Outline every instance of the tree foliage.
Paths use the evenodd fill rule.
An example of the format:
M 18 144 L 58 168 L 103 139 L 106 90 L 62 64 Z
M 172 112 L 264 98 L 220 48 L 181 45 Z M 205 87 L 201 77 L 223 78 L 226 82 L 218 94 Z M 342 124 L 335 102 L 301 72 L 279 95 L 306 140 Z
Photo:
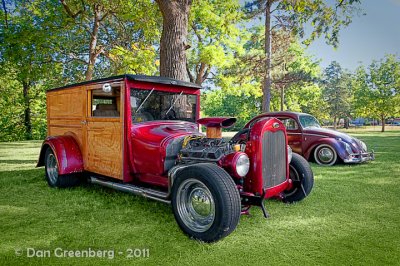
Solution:
M 241 38 L 244 33 L 241 29 L 244 16 L 238 1 L 236 0 L 217 1 L 211 0 L 199 0 L 193 2 L 189 20 L 189 28 L 188 43 L 191 47 L 188 51 L 188 59 L 187 70 L 190 81 L 201 85 L 205 80 L 215 78 L 218 72 L 234 64 L 234 58 L 244 51 L 242 47 Z
M 65 64 L 70 64 L 67 68 L 70 76 L 73 70 L 78 76 L 78 80 L 89 80 L 96 77 L 129 71 L 135 73 L 152 74 L 156 72 L 156 52 L 153 46 L 159 40 L 160 32 L 158 10 L 150 0 L 132 0 L 128 1 L 118 0 L 111 1 L 99 0 L 60 0 L 59 5 L 63 7 L 63 11 L 60 15 L 66 28 L 62 33 L 63 42 L 58 47 Z
M 204 100 L 202 104 L 204 114 L 208 116 L 218 116 L 222 115 L 231 116 L 235 116 L 239 119 L 234 129 L 238 129 L 242 126 L 254 116 L 260 114 L 262 106 L 262 92 L 260 88 L 261 81 L 258 74 L 262 69 L 262 60 L 263 54 L 260 39 L 262 35 L 257 34 L 261 27 L 254 28 L 252 34 L 248 35 L 243 47 L 245 51 L 242 56 L 235 57 L 234 63 L 216 76 L 215 84 L 222 89 L 208 91 L 203 96 Z M 285 88 L 286 96 L 283 100 L 284 105 L 284 109 L 295 111 L 307 111 L 321 118 L 325 118 L 324 111 L 321 107 L 323 102 L 321 89 L 315 81 L 320 76 L 318 64 L 305 54 L 305 50 L 296 41 L 285 43 L 284 33 L 281 38 L 275 38 L 275 41 L 281 40 L 282 44 L 281 49 L 275 52 L 281 56 L 275 58 L 278 60 L 276 64 L 282 67 L 277 67 L 273 73 L 276 77 L 277 87 L 281 86 Z M 271 110 L 279 110 L 281 104 L 279 90 L 273 90 L 273 98 L 271 105 Z
M 0 73 L 9 81 L 18 81 L 9 83 L 19 92 L 19 97 L 13 92 L 13 101 L 5 101 L 5 104 L 11 104 L 15 101 L 16 105 L 23 110 L 22 121 L 14 121 L 17 116 L 10 114 L 6 120 L 10 120 L 10 124 L 23 124 L 25 129 L 24 134 L 24 139 L 31 139 L 35 137 L 32 123 L 32 119 L 40 115 L 34 111 L 37 98 L 41 99 L 43 104 L 42 91 L 43 87 L 41 83 L 42 79 L 47 79 L 47 84 L 52 84 L 54 78 L 59 75 L 61 67 L 56 61 L 57 56 L 54 52 L 55 48 L 55 44 L 58 40 L 57 31 L 57 26 L 54 22 L 58 7 L 52 1 L 32 2 L 17 2 L 11 5 L 7 11 L 7 21 L 1 25 L 0 63 L 1 67 Z M 4 105 L 4 109 L 12 108 L 14 106 Z M 2 85 L 4 91 L 9 91 L 9 89 Z M 6 93 L 3 97 L 7 97 Z M 40 112 L 42 116 L 44 112 Z
M 367 71 L 364 67 L 359 67 L 356 73 L 356 78 L 353 83 L 355 90 L 355 109 L 358 115 L 381 119 L 382 131 L 383 133 L 385 130 L 385 120 L 392 116 L 400 115 L 400 61 L 393 55 L 387 55 L 385 58 L 379 61 L 374 61 L 371 65 L 370 64 Z
M 271 73 L 274 66 L 272 63 L 273 55 L 273 35 L 275 31 L 282 30 L 287 32 L 296 37 L 304 38 L 303 43 L 308 45 L 317 38 L 323 35 L 328 43 L 336 47 L 338 43 L 339 32 L 341 28 L 350 24 L 352 16 L 361 0 L 335 0 L 333 4 L 326 1 L 314 0 L 255 0 L 246 3 L 245 7 L 250 18 L 259 16 L 263 17 L 265 24 L 264 32 L 265 38 L 264 43 L 265 63 L 264 67 L 262 88 L 263 92 L 263 111 L 267 113 L 270 109 L 270 105 L 272 84 L 272 77 Z M 311 31 L 306 37 L 305 30 L 305 24 L 311 25 Z
M 349 119 L 351 110 L 352 93 L 351 82 L 351 74 L 343 69 L 338 62 L 334 61 L 326 68 L 324 72 L 324 76 L 322 81 L 323 89 L 323 97 L 325 101 L 327 109 L 334 122 L 334 128 L 336 128 L 337 124 L 339 118 Z
M 1 86 L 3 100 L 0 108 L 1 114 L 7 114 L 2 117 L 2 124 L 6 129 L 1 140 L 43 138 L 46 134 L 45 103 L 45 89 L 56 87 L 94 77 L 101 77 L 128 71 L 132 73 L 153 74 L 157 73 L 157 52 L 154 46 L 159 38 L 160 18 L 156 15 L 158 11 L 156 6 L 149 0 L 115 1 L 89 0 L 85 1 L 63 0 L 58 1 L 43 0 L 39 1 L 4 1 L 0 14 L 3 19 L 0 28 L 0 72 L 6 85 Z M 22 124 L 25 130 L 20 130 Z
M 208 89 L 202 96 L 202 113 L 208 116 L 236 116 L 239 121 L 234 129 L 238 129 L 250 119 L 261 112 L 265 99 L 265 77 L 270 76 L 271 99 L 270 109 L 308 112 L 322 119 L 337 116 L 363 115 L 383 119 L 398 114 L 399 96 L 398 60 L 392 55 L 375 62 L 366 69 L 359 68 L 354 78 L 341 69 L 339 77 L 334 75 L 336 68 L 327 69 L 322 83 L 316 82 L 322 78 L 317 61 L 305 53 L 305 46 L 315 39 L 323 36 L 330 45 L 337 46 L 340 29 L 351 22 L 351 17 L 357 10 L 358 0 L 321 1 L 317 0 L 257 0 L 243 6 L 243 2 L 236 0 L 217 1 L 213 0 L 170 0 L 166 1 L 138 0 L 56 0 L 25 1 L 13 0 L 4 0 L 0 9 L 0 122 L 0 141 L 44 138 L 46 134 L 45 93 L 47 89 L 85 80 L 125 73 L 156 75 L 163 71 L 162 62 L 171 53 L 162 53 L 162 30 L 179 22 L 187 22 L 187 34 L 179 35 L 173 26 L 166 36 L 178 45 L 180 58 L 187 57 L 179 71 L 183 77 Z M 255 17 L 265 17 L 268 10 L 270 26 L 253 22 Z M 186 9 L 175 9 L 176 13 L 166 13 L 166 9 L 177 3 L 183 4 Z M 349 100 L 354 92 L 355 96 L 351 106 Z M 309 32 L 305 31 L 306 25 L 311 26 Z M 268 74 L 265 67 L 269 61 Z

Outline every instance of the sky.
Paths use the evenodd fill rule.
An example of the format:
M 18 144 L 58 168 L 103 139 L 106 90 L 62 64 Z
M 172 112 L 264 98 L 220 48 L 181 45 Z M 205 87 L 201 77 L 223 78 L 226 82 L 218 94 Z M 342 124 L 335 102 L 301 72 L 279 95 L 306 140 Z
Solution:
M 325 67 L 329 65 L 331 61 L 337 61 L 342 67 L 354 71 L 360 64 L 369 65 L 374 59 L 379 60 L 387 54 L 391 53 L 400 56 L 400 0 L 362 0 L 361 9 L 366 15 L 355 16 L 352 23 L 347 27 L 340 31 L 339 46 L 336 50 L 331 46 L 327 45 L 323 39 L 315 40 L 307 49 L 308 53 L 321 60 L 321 66 Z

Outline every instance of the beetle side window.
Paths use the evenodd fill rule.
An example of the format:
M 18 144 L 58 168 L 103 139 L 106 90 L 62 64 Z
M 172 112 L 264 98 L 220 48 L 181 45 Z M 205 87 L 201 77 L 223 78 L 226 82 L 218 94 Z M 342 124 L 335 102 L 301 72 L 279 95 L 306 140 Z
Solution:
M 290 118 L 277 118 L 282 121 L 282 122 L 285 126 L 287 130 L 298 130 L 298 125 L 296 121 L 294 119 Z
M 120 88 L 112 88 L 110 92 L 105 92 L 101 89 L 96 89 L 92 91 L 91 103 L 92 109 L 92 117 L 120 117 Z

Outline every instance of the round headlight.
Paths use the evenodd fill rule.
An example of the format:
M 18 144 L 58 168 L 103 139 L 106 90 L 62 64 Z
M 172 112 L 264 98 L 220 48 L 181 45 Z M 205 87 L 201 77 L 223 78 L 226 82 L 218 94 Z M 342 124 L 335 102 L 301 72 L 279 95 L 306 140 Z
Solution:
M 244 177 L 249 171 L 250 165 L 249 157 L 245 154 L 243 152 L 238 158 L 235 166 L 236 172 L 240 177 Z
M 366 153 L 367 149 L 367 145 L 362 141 L 360 141 L 363 151 L 365 151 Z
M 290 163 L 293 155 L 293 152 L 290 146 L 289 145 L 287 146 L 288 152 L 288 163 Z
M 345 146 L 345 148 L 347 152 L 347 153 L 352 154 L 353 154 L 352 148 L 351 147 L 348 143 L 344 142 L 343 142 Z

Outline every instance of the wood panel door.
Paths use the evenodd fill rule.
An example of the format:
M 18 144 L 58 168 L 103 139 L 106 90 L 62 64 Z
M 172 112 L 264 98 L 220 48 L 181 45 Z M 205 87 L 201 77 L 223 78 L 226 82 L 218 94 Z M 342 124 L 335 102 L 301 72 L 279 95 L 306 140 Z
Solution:
M 111 92 L 104 92 L 101 86 L 95 86 L 87 89 L 87 113 L 85 131 L 86 142 L 85 155 L 85 170 L 107 176 L 122 180 L 123 178 L 123 136 L 124 132 L 123 127 L 123 102 L 124 89 L 121 83 L 111 84 L 112 88 Z
M 78 86 L 78 87 L 61 90 L 48 91 L 47 96 L 47 114 L 48 136 L 55 136 L 68 134 L 69 135 L 73 135 L 79 146 L 82 152 L 84 150 L 83 141 L 83 126 L 82 122 L 85 118 L 85 109 L 86 105 L 85 100 L 86 100 L 84 87 Z

